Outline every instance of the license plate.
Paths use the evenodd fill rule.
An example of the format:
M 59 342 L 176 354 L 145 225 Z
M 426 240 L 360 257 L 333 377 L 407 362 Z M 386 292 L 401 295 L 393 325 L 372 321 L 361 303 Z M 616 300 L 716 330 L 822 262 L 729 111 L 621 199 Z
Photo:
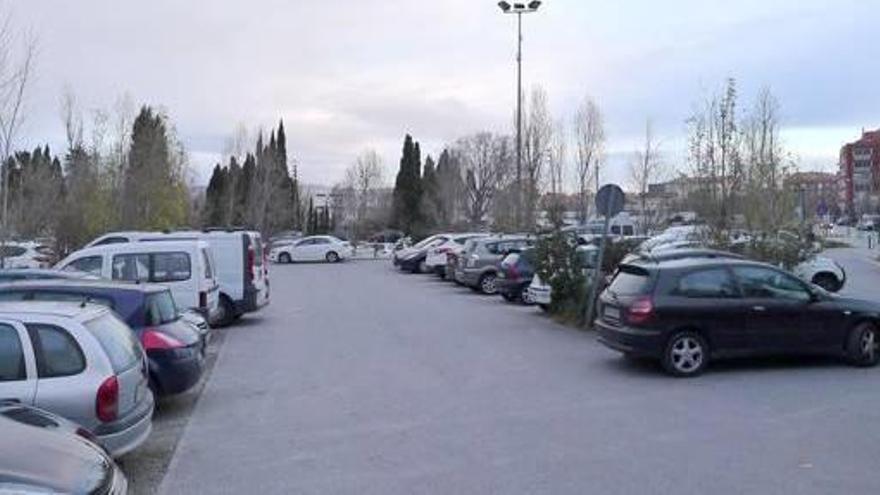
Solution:
M 615 320 L 620 320 L 620 309 L 613 307 L 604 307 L 604 313 L 605 318 Z

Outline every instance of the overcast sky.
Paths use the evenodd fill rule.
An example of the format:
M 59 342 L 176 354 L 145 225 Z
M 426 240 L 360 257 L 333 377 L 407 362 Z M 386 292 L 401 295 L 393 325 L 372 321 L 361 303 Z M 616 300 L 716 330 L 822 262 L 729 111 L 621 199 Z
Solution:
M 409 133 L 422 142 L 423 152 L 436 154 L 444 144 L 478 129 L 510 133 L 515 99 L 515 17 L 502 15 L 494 0 L 144 0 L 23 0 L 6 3 L 17 26 L 33 31 L 40 39 L 37 78 L 30 90 L 22 147 L 48 142 L 58 152 L 64 143 L 58 103 L 65 85 L 72 88 L 84 109 L 109 108 L 118 96 L 128 92 L 136 102 L 165 107 L 187 147 L 199 182 L 205 181 L 237 124 L 268 129 L 283 117 L 287 128 L 289 153 L 299 162 L 302 181 L 328 184 L 337 181 L 359 151 L 372 146 L 383 155 L 389 182 L 397 168 L 403 135 Z M 606 179 L 625 180 L 624 155 L 631 152 L 648 116 L 653 120 L 671 162 L 680 160 L 685 120 L 696 101 L 719 88 L 726 76 L 737 77 L 745 100 L 766 84 L 781 100 L 787 146 L 801 157 L 806 168 L 833 168 L 840 144 L 857 137 L 862 127 L 880 126 L 880 45 L 877 41 L 877 2 L 861 0 L 617 0 L 546 0 L 538 13 L 525 18 L 524 83 L 546 88 L 554 115 L 568 123 L 582 96 L 590 93 L 604 110 L 612 159 Z

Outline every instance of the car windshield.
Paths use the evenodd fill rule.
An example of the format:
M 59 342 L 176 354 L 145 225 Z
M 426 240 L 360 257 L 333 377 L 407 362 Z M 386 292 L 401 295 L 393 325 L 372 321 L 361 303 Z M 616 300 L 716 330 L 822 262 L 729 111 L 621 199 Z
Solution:
M 169 323 L 177 320 L 180 316 L 172 295 L 170 291 L 164 291 L 147 294 L 145 301 L 146 321 L 148 325 L 159 325 Z
M 644 295 L 650 293 L 651 283 L 651 278 L 648 271 L 640 267 L 629 265 L 621 265 L 616 274 L 608 289 L 612 293 L 625 296 Z

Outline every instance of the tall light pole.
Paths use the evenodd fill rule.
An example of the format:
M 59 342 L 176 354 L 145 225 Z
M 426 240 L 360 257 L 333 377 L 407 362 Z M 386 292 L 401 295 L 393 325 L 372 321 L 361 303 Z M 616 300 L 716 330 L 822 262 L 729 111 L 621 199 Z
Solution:
M 510 3 L 502 0 L 498 4 L 504 14 L 516 14 L 517 18 L 517 88 L 516 121 L 517 132 L 516 137 L 516 186 L 515 219 L 518 229 L 522 226 L 522 148 L 522 38 L 522 14 L 535 13 L 543 2 L 534 0 L 527 4 L 523 3 Z

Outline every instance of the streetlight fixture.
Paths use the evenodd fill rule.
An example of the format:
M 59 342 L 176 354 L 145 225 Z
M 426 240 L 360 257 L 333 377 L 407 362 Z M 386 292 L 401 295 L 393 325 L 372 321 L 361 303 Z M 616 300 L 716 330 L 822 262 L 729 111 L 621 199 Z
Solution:
M 522 222 L 521 214 L 522 204 L 522 39 L 522 15 L 536 12 L 543 2 L 534 0 L 527 4 L 518 2 L 512 4 L 506 1 L 500 1 L 498 5 L 504 14 L 517 14 L 517 28 L 518 32 L 517 43 L 517 89 L 516 122 L 517 131 L 516 142 L 517 155 L 516 168 L 516 219 L 517 227 L 520 227 Z

